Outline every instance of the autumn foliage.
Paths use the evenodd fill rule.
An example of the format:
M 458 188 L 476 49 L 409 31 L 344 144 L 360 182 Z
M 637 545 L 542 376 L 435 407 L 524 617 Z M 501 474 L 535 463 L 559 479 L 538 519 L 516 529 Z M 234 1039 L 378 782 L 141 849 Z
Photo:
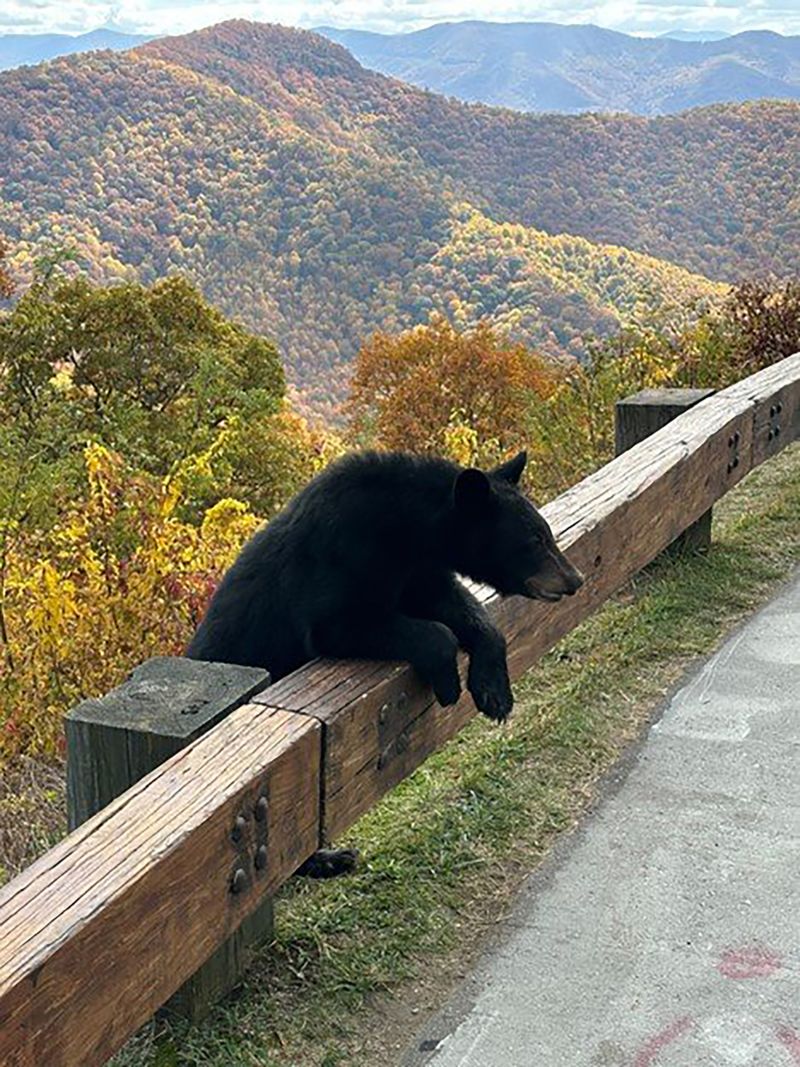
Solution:
M 455 441 L 465 440 L 464 430 L 481 448 L 460 454 L 465 462 L 498 457 L 523 444 L 525 417 L 533 396 L 546 397 L 554 391 L 559 377 L 557 367 L 518 343 L 511 342 L 484 320 L 474 329 L 460 332 L 446 319 L 437 315 L 428 326 L 420 326 L 394 337 L 384 333 L 375 334 L 360 350 L 354 373 L 349 408 L 355 435 L 382 448 L 441 454 L 460 450 Z
M 134 665 L 151 655 L 180 654 L 222 572 L 259 522 L 242 502 L 224 499 L 207 510 L 198 523 L 187 523 L 178 517 L 188 478 L 194 473 L 187 467 L 160 481 L 131 471 L 121 458 L 97 443 L 85 448 L 85 492 L 67 507 L 50 530 L 17 529 L 8 540 L 4 563 L 2 609 L 3 635 L 0 659 L 0 760 L 16 753 L 51 753 L 61 748 L 61 714 L 87 695 L 100 694 L 116 685 Z
M 653 319 L 617 332 L 611 339 L 586 338 L 584 359 L 554 362 L 508 340 L 507 334 L 483 320 L 475 329 L 458 329 L 442 317 L 398 335 L 377 334 L 362 347 L 356 362 L 349 407 L 351 440 L 387 449 L 400 448 L 445 454 L 462 463 L 489 464 L 523 446 L 529 451 L 528 487 L 541 501 L 557 495 L 614 456 L 614 404 L 621 397 L 647 387 L 723 387 L 800 349 L 800 284 L 790 283 L 746 282 L 730 291 L 723 302 L 700 313 L 694 307 L 665 321 Z
M 338 450 L 336 436 L 301 419 L 285 399 L 282 369 L 273 344 L 229 322 L 182 279 L 175 277 L 147 286 L 132 282 L 99 288 L 81 275 L 69 276 L 49 264 L 7 313 L 0 313 L 0 485 L 0 762 L 19 753 L 52 755 L 60 745 L 62 713 L 81 699 L 110 689 L 147 655 L 181 653 L 219 578 L 250 532 L 298 490 Z
M 463 464 L 489 465 L 524 446 L 530 454 L 526 487 L 540 503 L 566 488 L 612 457 L 614 401 L 647 385 L 724 385 L 800 348 L 800 286 L 751 283 L 737 288 L 720 306 L 619 332 L 612 339 L 587 339 L 584 361 L 546 359 L 485 320 L 469 328 L 440 315 L 408 331 L 375 334 L 360 350 L 352 385 L 345 436 L 305 421 L 287 401 L 274 347 L 228 322 L 183 281 L 174 278 L 149 287 L 125 282 L 110 290 L 57 273 L 37 281 L 0 320 L 0 441 L 5 461 L 0 470 L 0 764 L 22 753 L 53 756 L 62 744 L 61 717 L 74 703 L 112 688 L 137 663 L 150 655 L 181 653 L 221 575 L 249 534 L 346 446 L 442 453 Z
M 715 281 L 733 282 L 746 271 L 798 272 L 800 241 L 794 169 L 800 146 L 800 105 L 790 101 L 712 107 L 652 120 L 623 115 L 530 115 L 459 103 L 365 70 L 345 50 L 315 34 L 255 23 L 231 22 L 183 36 L 166 37 L 125 53 L 98 52 L 0 73 L 0 228 L 13 239 L 16 277 L 28 252 L 43 241 L 73 239 L 96 282 L 150 280 L 178 271 L 191 279 L 217 308 L 277 342 L 293 382 L 326 414 L 347 394 L 349 370 L 361 342 L 375 330 L 398 333 L 440 311 L 464 329 L 489 316 L 530 348 L 579 355 L 584 335 L 611 336 L 643 304 L 660 305 Z
M 0 235 L 0 299 L 11 297 L 14 287 L 12 279 L 6 265 L 6 261 L 8 253 L 8 245 Z

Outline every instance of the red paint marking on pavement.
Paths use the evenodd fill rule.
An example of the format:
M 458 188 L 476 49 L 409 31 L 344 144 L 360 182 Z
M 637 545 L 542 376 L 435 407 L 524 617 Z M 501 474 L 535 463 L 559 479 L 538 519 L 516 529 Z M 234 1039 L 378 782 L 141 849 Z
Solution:
M 728 979 L 737 980 L 768 977 L 781 967 L 782 961 L 779 954 L 761 946 L 756 945 L 738 949 L 728 948 L 723 952 L 717 965 L 718 972 Z
M 790 1052 L 796 1064 L 800 1065 L 800 1034 L 793 1028 L 789 1026 L 781 1026 L 776 1031 L 778 1040 Z
M 649 1067 L 656 1062 L 656 1058 L 662 1050 L 671 1044 L 690 1029 L 693 1025 L 691 1017 L 685 1016 L 677 1019 L 666 1028 L 649 1039 L 639 1051 L 633 1063 L 633 1067 Z

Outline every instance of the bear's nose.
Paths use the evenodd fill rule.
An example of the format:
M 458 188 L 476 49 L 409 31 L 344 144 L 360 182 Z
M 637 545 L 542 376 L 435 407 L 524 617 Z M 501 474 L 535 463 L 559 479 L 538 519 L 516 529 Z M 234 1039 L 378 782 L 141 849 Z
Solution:
M 576 568 L 572 568 L 572 572 L 566 576 L 566 595 L 571 596 L 575 594 L 580 589 L 584 583 L 585 579 L 582 573 Z

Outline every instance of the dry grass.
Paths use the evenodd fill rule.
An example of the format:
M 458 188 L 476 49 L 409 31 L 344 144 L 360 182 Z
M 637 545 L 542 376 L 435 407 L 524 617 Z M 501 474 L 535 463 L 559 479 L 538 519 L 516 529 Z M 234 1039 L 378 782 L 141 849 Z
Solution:
M 66 806 L 63 765 L 24 757 L 3 768 L 0 784 L 0 884 L 21 870 L 63 836 L 66 830 Z

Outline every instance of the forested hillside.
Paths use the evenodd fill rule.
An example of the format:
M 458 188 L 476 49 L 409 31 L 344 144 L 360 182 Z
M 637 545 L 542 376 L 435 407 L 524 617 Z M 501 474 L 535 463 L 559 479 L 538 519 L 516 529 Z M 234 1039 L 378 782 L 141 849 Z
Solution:
M 500 23 L 465 21 L 444 23 L 411 33 L 389 34 L 322 28 L 320 32 L 346 46 L 366 66 L 417 85 L 464 100 L 539 112 L 623 111 L 643 115 L 667 114 L 707 104 L 764 99 L 800 99 L 800 39 L 765 31 L 749 32 L 708 40 L 636 37 L 588 24 L 565 25 L 543 22 Z
M 403 322 L 424 320 L 431 311 L 443 314 L 463 328 L 486 317 L 514 337 L 524 338 L 541 352 L 556 357 L 566 352 L 579 358 L 585 350 L 586 333 L 603 336 L 618 330 L 621 323 L 646 320 L 682 311 L 693 302 L 705 307 L 725 293 L 726 287 L 661 261 L 620 247 L 595 244 L 579 237 L 548 235 L 540 231 L 509 223 L 496 223 L 466 204 L 454 209 L 448 235 L 434 255 L 410 274 L 380 292 L 387 306 L 398 311 L 387 323 L 390 328 L 400 328 Z
M 78 56 L 0 75 L 0 228 L 14 243 L 17 267 L 36 240 L 74 240 L 97 276 L 154 279 L 176 269 L 186 272 L 222 310 L 277 339 L 291 377 L 319 403 L 343 392 L 346 369 L 361 340 L 375 328 L 396 328 L 425 320 L 432 309 L 449 310 L 467 322 L 482 314 L 495 315 L 521 338 L 554 350 L 574 351 L 581 331 L 610 329 L 644 306 L 656 310 L 677 295 L 709 295 L 712 287 L 686 270 L 727 282 L 754 272 L 788 273 L 800 267 L 800 205 L 794 177 L 800 153 L 800 106 L 765 104 L 709 109 L 667 119 L 528 116 L 450 101 L 365 70 L 341 47 L 314 34 L 236 21 L 180 38 L 160 39 L 128 53 Z M 595 243 L 555 238 L 568 233 Z

